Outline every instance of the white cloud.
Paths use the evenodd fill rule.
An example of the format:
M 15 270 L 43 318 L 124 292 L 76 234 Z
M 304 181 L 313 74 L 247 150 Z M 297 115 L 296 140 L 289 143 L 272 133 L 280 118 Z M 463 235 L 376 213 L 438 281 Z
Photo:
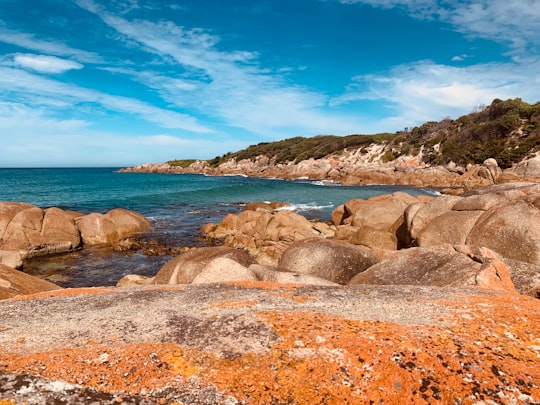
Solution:
M 77 49 L 68 46 L 63 43 L 38 39 L 33 35 L 19 32 L 5 28 L 0 25 L 0 42 L 2 42 L 18 46 L 30 50 L 44 53 L 45 54 L 66 57 L 70 57 L 80 62 L 95 63 L 102 63 L 102 58 L 95 53 Z
M 154 123 L 163 128 L 181 129 L 198 133 L 212 132 L 210 129 L 198 123 L 194 117 L 174 111 L 162 109 L 135 99 L 107 94 L 98 91 L 64 83 L 16 69 L 0 66 L 0 94 L 10 95 L 10 97 L 16 97 L 27 102 L 38 99 L 45 105 L 56 106 L 63 104 L 74 106 L 79 103 L 96 103 L 108 110 L 136 115 L 146 121 Z
M 63 73 L 69 70 L 73 70 L 82 69 L 84 66 L 80 63 L 60 58 L 53 56 L 17 53 L 13 57 L 13 61 L 14 65 L 44 73 Z
M 223 154 L 223 143 L 218 140 L 201 138 L 197 139 L 186 138 L 190 134 L 180 135 L 163 134 L 138 136 L 131 134 L 124 136 L 114 132 L 103 132 L 92 129 L 90 123 L 82 120 L 52 118 L 47 108 L 29 107 L 21 103 L 7 102 L 0 102 L 0 131 L 3 135 L 0 151 L 0 161 L 3 167 L 25 167 L 74 166 L 130 166 L 147 162 L 150 157 L 155 162 L 161 162 L 176 158 L 198 158 L 202 159 Z M 234 141 L 230 146 L 238 149 L 247 146 Z M 172 152 L 177 156 L 171 156 Z
M 492 63 L 459 68 L 438 64 L 428 61 L 396 67 L 386 75 L 367 75 L 355 77 L 344 95 L 333 100 L 334 104 L 348 103 L 360 100 L 384 100 L 395 115 L 387 119 L 381 125 L 403 123 L 401 127 L 415 125 L 431 120 L 441 119 L 447 116 L 455 117 L 468 113 L 476 106 L 490 103 L 495 98 L 513 98 L 518 96 L 529 102 L 537 102 L 540 79 L 537 73 L 540 69 L 540 60 L 530 60 L 520 64 L 512 63 L 502 64 Z
M 216 118 L 227 125 L 274 138 L 296 135 L 311 135 L 321 133 L 349 133 L 357 131 L 362 122 L 355 118 L 338 116 L 324 111 L 328 98 L 323 94 L 298 86 L 288 84 L 284 77 L 260 67 L 257 53 L 248 51 L 223 51 L 219 49 L 220 38 L 203 29 L 187 29 L 170 22 L 130 21 L 110 14 L 91 0 L 78 0 L 77 4 L 88 11 L 96 14 L 107 24 L 125 36 L 127 41 L 139 43 L 143 50 L 158 55 L 166 61 L 172 60 L 185 70 L 181 77 L 167 76 L 150 71 L 130 73 L 132 77 L 149 87 L 155 89 L 168 102 L 183 108 L 188 106 L 199 109 L 202 113 Z
M 451 24 L 458 31 L 475 36 L 499 42 L 506 42 L 510 44 L 515 52 L 522 53 L 532 50 L 537 54 L 540 40 L 540 1 L 536 0 L 463 0 L 459 1 L 447 0 L 339 0 L 345 4 L 363 4 L 385 8 L 398 8 L 403 10 L 416 18 L 437 20 Z

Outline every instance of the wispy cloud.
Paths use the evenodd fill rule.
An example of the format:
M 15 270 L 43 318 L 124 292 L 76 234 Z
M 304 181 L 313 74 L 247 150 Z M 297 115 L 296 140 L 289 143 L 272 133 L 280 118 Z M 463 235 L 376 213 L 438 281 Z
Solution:
M 92 0 L 78 0 L 77 4 L 84 9 L 99 16 L 105 23 L 126 37 L 126 41 L 136 41 L 142 49 L 182 68 L 183 74 L 169 77 L 149 70 L 132 72 L 132 77 L 157 91 L 167 101 L 178 107 L 191 106 L 227 125 L 269 137 L 280 138 L 291 133 L 309 135 L 320 133 L 348 133 L 356 131 L 361 124 L 356 118 L 340 116 L 324 111 L 328 101 L 327 95 L 299 86 L 291 85 L 276 71 L 270 71 L 259 66 L 258 53 L 244 50 L 226 51 L 219 49 L 220 38 L 208 31 L 200 28 L 188 29 L 170 22 L 154 22 L 142 20 L 131 21 L 112 14 Z
M 416 18 L 436 20 L 450 24 L 458 31 L 471 35 L 499 42 L 509 43 L 515 52 L 522 53 L 533 49 L 536 54 L 539 50 L 540 40 L 540 2 L 536 0 L 463 0 L 459 1 L 445 0 L 338 0 L 343 4 L 364 4 L 376 7 L 401 9 Z
M 411 126 L 430 120 L 441 119 L 447 116 L 455 117 L 469 112 L 476 106 L 489 103 L 495 98 L 513 98 L 519 96 L 534 103 L 540 81 L 536 72 L 540 71 L 540 60 L 531 60 L 518 66 L 514 63 L 500 64 L 483 64 L 460 68 L 438 64 L 428 61 L 424 61 L 397 67 L 385 74 L 356 76 L 352 81 L 345 94 L 333 100 L 334 103 L 348 103 L 360 100 L 385 100 L 390 109 L 394 111 L 394 116 L 387 119 L 387 123 L 400 122 Z
M 96 53 L 73 48 L 61 42 L 55 41 L 49 41 L 37 38 L 33 35 L 8 29 L 0 24 L 0 42 L 2 42 L 18 46 L 30 50 L 39 52 L 50 55 L 65 57 L 70 57 L 79 62 L 95 63 L 99 63 L 103 62 L 102 58 Z
M 78 104 L 95 103 L 111 111 L 133 114 L 146 121 L 154 123 L 163 128 L 179 129 L 199 133 L 211 132 L 210 129 L 198 123 L 194 117 L 174 111 L 162 109 L 136 99 L 107 94 L 99 91 L 65 83 L 37 75 L 18 69 L 0 66 L 0 94 L 15 96 L 22 101 L 30 102 L 40 100 L 43 106 L 52 106 L 57 107 L 62 104 L 74 106 Z
M 12 55 L 12 65 L 21 67 L 44 73 L 50 73 L 54 74 L 59 73 L 63 73 L 70 70 L 75 70 L 82 69 L 84 66 L 80 63 L 69 60 L 63 59 L 53 56 L 44 55 L 26 54 L 17 53 L 17 54 Z
M 131 134 L 128 142 L 125 137 L 116 132 L 100 131 L 93 129 L 91 123 L 83 120 L 65 119 L 51 117 L 48 108 L 29 107 L 22 103 L 0 102 L 0 133 L 10 135 L 4 138 L 0 150 L 0 161 L 3 167 L 28 166 L 36 167 L 61 166 L 114 165 L 126 166 L 147 162 L 150 156 L 158 163 L 186 155 L 191 157 L 203 159 L 223 153 L 223 143 L 216 139 L 186 139 L 181 136 L 165 133 L 141 135 Z M 234 141 L 231 146 L 239 149 L 244 146 Z

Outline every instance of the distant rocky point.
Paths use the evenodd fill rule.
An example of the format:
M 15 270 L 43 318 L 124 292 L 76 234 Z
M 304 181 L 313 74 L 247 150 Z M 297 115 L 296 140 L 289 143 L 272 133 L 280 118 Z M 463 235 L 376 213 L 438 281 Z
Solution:
M 414 186 L 447 188 L 446 192 L 455 193 L 492 184 L 516 181 L 540 181 L 540 103 L 530 105 L 519 99 L 502 101 L 497 99 L 491 105 L 482 107 L 477 111 L 454 120 L 446 119 L 440 122 L 428 122 L 421 126 L 391 134 L 336 136 L 298 137 L 276 142 L 253 145 L 241 151 L 226 154 L 211 160 L 178 160 L 165 163 L 150 163 L 120 170 L 124 172 L 173 173 L 200 173 L 212 175 L 228 175 L 232 174 L 271 178 L 294 179 L 302 178 L 330 180 L 346 185 L 385 184 L 397 184 Z

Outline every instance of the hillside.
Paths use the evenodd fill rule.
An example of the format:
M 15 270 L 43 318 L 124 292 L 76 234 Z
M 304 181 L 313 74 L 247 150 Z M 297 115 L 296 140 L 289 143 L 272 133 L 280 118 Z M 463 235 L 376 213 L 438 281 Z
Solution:
M 338 155 L 347 150 L 360 150 L 374 144 L 380 144 L 384 150 L 381 160 L 387 162 L 406 155 L 419 157 L 422 162 L 432 165 L 445 165 L 452 161 L 458 165 L 480 164 L 488 158 L 495 158 L 502 169 L 507 168 L 540 150 L 540 102 L 532 105 L 517 98 L 506 100 L 495 99 L 490 105 L 456 119 L 447 118 L 439 122 L 428 122 L 420 126 L 390 134 L 335 136 L 327 135 L 308 138 L 296 137 L 274 142 L 263 142 L 233 153 L 228 153 L 207 162 L 211 167 L 216 167 L 230 160 L 254 159 L 260 156 L 266 156 L 275 164 L 293 162 L 297 163 L 311 158 L 318 159 L 331 155 Z M 167 162 L 171 166 L 186 167 L 194 161 L 186 160 L 175 160 Z

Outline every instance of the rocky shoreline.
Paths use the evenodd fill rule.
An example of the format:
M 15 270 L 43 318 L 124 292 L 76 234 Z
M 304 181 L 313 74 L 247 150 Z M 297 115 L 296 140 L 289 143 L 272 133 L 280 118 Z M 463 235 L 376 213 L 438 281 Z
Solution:
M 227 175 L 241 175 L 265 178 L 276 178 L 288 180 L 305 179 L 323 180 L 344 185 L 388 184 L 438 188 L 449 194 L 459 194 L 466 191 L 494 184 L 513 182 L 540 182 L 540 154 L 533 155 L 508 169 L 502 170 L 495 159 L 488 159 L 478 166 L 470 164 L 465 167 L 459 166 L 452 162 L 446 165 L 432 166 L 422 163 L 422 155 L 412 156 L 401 156 L 394 160 L 386 162 L 384 158 L 384 148 L 380 145 L 372 145 L 365 148 L 349 151 L 319 159 L 308 159 L 298 163 L 276 164 L 273 159 L 261 155 L 255 159 L 231 160 L 216 167 L 210 166 L 207 161 L 196 161 L 186 167 L 174 166 L 167 163 L 151 163 L 120 169 L 120 172 L 182 174 L 200 174 L 220 176 Z
M 398 193 L 347 202 L 333 211 L 331 222 L 311 221 L 286 209 L 285 203 L 249 203 L 241 214 L 228 214 L 219 224 L 205 224 L 201 229 L 217 246 L 191 249 L 171 259 L 152 277 L 130 274 L 109 288 L 63 289 L 13 268 L 27 255 L 55 253 L 62 245 L 71 248 L 96 243 L 121 243 L 134 234 L 148 230 L 148 222 L 138 214 L 124 210 L 85 215 L 50 208 L 46 210 L 20 203 L 0 203 L 0 299 L 0 348 L 0 404 L 45 403 L 68 399 L 72 403 L 180 403 L 207 404 L 411 402 L 418 403 L 538 403 L 540 399 L 540 195 L 540 183 L 501 182 L 456 196 L 426 197 Z M 491 164 L 497 180 L 506 174 Z

